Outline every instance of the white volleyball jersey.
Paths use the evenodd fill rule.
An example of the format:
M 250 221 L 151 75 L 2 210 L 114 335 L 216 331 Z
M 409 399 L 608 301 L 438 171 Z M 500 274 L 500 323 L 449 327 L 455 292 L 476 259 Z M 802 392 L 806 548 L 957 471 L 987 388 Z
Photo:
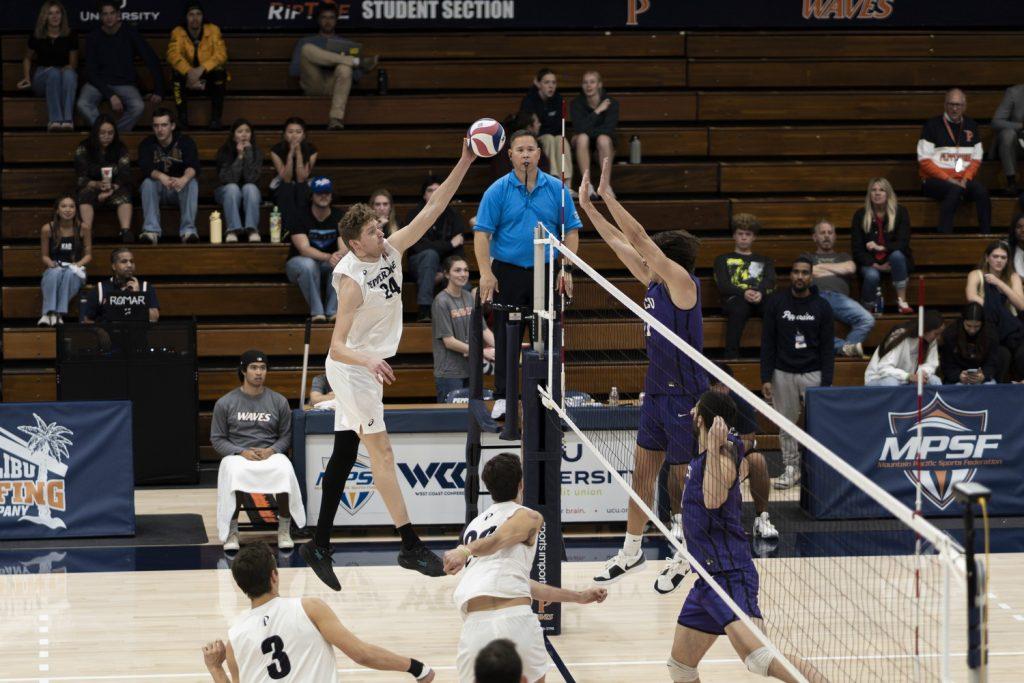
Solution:
M 471 557 L 462 573 L 462 578 L 453 595 L 454 603 L 463 611 L 468 600 L 480 596 L 492 596 L 502 598 L 530 597 L 530 575 L 537 547 L 536 536 L 531 545 L 520 543 L 487 556 Z M 524 507 L 512 501 L 495 503 L 472 521 L 466 528 L 462 537 L 462 544 L 468 544 L 475 540 L 492 534 L 516 512 Z
M 332 273 L 332 284 L 339 295 L 343 278 L 350 277 L 360 286 L 363 303 L 356 309 L 346 344 L 352 350 L 368 352 L 386 359 L 396 354 L 402 333 L 402 290 L 403 277 L 400 253 L 384 240 L 384 252 L 377 262 L 366 262 L 359 259 L 351 251 L 342 258 Z
M 332 646 L 327 642 L 306 613 L 299 598 L 285 598 L 277 597 L 243 615 L 230 629 L 229 638 L 239 670 L 241 683 L 276 683 L 281 681 L 299 683 L 334 683 L 338 680 L 335 657 Z

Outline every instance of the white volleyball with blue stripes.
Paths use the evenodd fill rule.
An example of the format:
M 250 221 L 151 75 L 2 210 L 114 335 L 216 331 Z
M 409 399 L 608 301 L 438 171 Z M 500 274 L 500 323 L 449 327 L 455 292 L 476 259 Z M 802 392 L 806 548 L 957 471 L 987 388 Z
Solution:
M 473 152 L 479 157 L 486 158 L 494 156 L 502 149 L 505 143 L 505 131 L 499 122 L 490 118 L 482 118 L 472 124 L 467 133 L 467 138 Z

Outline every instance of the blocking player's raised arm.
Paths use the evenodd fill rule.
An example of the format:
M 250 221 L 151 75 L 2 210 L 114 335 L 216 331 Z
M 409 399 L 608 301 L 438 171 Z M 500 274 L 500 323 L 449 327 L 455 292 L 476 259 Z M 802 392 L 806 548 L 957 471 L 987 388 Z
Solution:
M 604 217 L 593 204 L 589 195 L 590 179 L 589 169 L 584 172 L 579 193 L 579 204 L 591 221 L 602 238 L 632 275 L 645 285 L 650 284 L 650 275 L 642 257 L 623 235 L 621 231 Z
M 703 486 L 704 505 L 709 509 L 717 509 L 725 503 L 730 489 L 735 481 L 737 473 L 732 444 L 728 441 L 728 429 L 725 422 L 720 416 L 716 416 L 712 425 L 707 434 L 707 446 Z
M 434 192 L 424 207 L 410 223 L 396 232 L 388 238 L 388 243 L 399 252 L 403 252 L 417 242 L 436 221 L 447 207 L 476 157 L 463 138 L 462 153 L 458 162 L 448 176 Z

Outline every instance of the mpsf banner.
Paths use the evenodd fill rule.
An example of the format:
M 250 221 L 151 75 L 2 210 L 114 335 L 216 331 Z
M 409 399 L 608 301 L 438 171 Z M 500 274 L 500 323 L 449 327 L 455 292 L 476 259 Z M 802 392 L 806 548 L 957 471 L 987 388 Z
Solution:
M 953 488 L 956 483 L 975 481 L 993 490 L 988 512 L 993 515 L 1024 515 L 1024 419 L 1019 407 L 1024 391 L 1021 385 L 987 385 L 974 387 L 960 386 L 926 387 L 919 424 L 915 387 L 907 386 L 891 388 L 820 388 L 807 391 L 807 432 L 910 508 L 914 507 L 917 481 L 920 475 L 923 512 L 927 516 L 959 516 L 963 507 L 955 502 Z M 807 494 L 802 502 L 813 517 L 829 519 L 881 517 L 890 516 L 868 496 L 817 458 L 804 454 Z
M 365 30 L 410 29 L 454 30 L 481 29 L 553 29 L 561 31 L 580 29 L 629 29 L 652 30 L 811 28 L 862 30 L 877 27 L 912 29 L 992 27 L 1003 29 L 1024 25 L 1024 3 L 1009 0 L 974 3 L 966 13 L 960 0 L 705 0 L 559 0 L 435 0 L 327 0 L 337 8 L 340 32 L 348 27 Z M 263 30 L 307 31 L 313 28 L 318 0 L 206 0 L 206 18 L 228 32 Z M 145 30 L 169 30 L 181 22 L 184 3 L 179 0 L 120 0 L 122 16 Z M 40 3 L 24 1 L 5 3 L 6 27 L 28 32 L 35 24 Z M 99 24 L 95 0 L 64 0 L 73 27 L 88 30 Z
M 135 531 L 131 407 L 128 401 L 0 404 L 0 539 L 133 535 Z

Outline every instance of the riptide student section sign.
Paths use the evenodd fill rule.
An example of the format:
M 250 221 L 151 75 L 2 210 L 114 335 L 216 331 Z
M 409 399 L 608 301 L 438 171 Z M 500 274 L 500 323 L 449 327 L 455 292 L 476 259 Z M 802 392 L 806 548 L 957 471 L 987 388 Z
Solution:
M 85 401 L 50 403 L 0 403 L 0 540 L 71 537 L 135 535 L 131 408 L 129 401 Z
M 386 410 L 385 417 L 394 452 L 399 483 L 411 517 L 419 524 L 462 524 L 466 521 L 465 478 L 466 413 L 462 410 L 442 409 Z M 561 472 L 563 522 L 621 521 L 625 518 L 628 500 L 627 495 L 606 470 L 571 433 L 566 433 Z M 318 521 L 323 473 L 333 449 L 333 411 L 293 411 L 293 462 L 304 491 L 308 525 L 315 525 Z M 334 522 L 334 526 L 371 526 L 391 524 L 391 518 L 375 488 L 367 450 L 361 445 L 357 461 L 349 478 Z M 484 434 L 483 445 L 508 445 L 508 452 L 519 452 L 514 443 L 500 441 L 495 434 Z M 618 458 L 624 462 L 632 462 L 633 448 L 631 432 L 626 438 L 613 440 L 628 445 L 628 459 Z M 491 458 L 502 450 L 484 450 L 481 467 Z M 479 510 L 491 505 L 489 496 L 480 494 Z M 621 474 L 629 479 L 630 471 L 622 469 Z
M 913 509 L 919 469 L 922 486 L 922 513 L 929 517 L 962 515 L 962 506 L 954 501 L 953 487 L 957 482 L 975 481 L 993 490 L 988 512 L 993 515 L 1023 515 L 1024 511 L 1024 414 L 1021 408 L 1024 391 L 1023 385 L 1002 384 L 998 385 L 925 387 L 921 415 L 921 435 L 919 440 L 916 387 L 814 388 L 807 391 L 806 404 L 807 432 L 907 506 Z M 816 519 L 883 518 L 890 515 L 862 491 L 816 457 L 804 454 L 803 461 L 806 488 L 800 504 Z

